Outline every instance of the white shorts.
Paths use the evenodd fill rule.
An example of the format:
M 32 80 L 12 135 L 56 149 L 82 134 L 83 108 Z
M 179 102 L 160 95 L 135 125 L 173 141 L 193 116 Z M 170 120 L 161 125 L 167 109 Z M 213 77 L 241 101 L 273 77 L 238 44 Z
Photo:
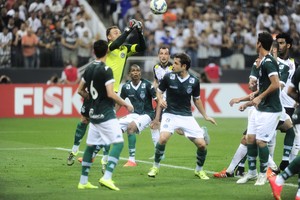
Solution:
M 140 115 L 135 113 L 131 113 L 124 117 L 119 119 L 119 123 L 122 131 L 125 132 L 127 131 L 128 125 L 132 122 L 134 122 L 136 125 L 138 129 L 138 133 L 139 133 L 146 128 L 150 124 L 151 120 L 150 116 L 146 114 L 142 115 Z
M 252 134 L 256 135 L 256 139 L 268 142 L 272 139 L 275 133 L 276 128 L 280 118 L 281 112 L 274 113 L 268 112 L 263 112 L 256 110 L 248 121 L 247 134 Z
M 284 122 L 289 119 L 291 120 L 290 116 L 286 113 L 285 109 L 283 107 L 283 109 L 280 116 L 280 121 L 283 121 Z
M 119 143 L 124 142 L 123 135 L 121 130 L 117 119 L 113 119 L 97 124 L 89 123 L 89 129 L 87 138 L 86 143 L 89 145 L 107 145 L 115 143 Z
M 163 113 L 160 128 L 160 132 L 169 132 L 173 134 L 175 130 L 179 128 L 183 130 L 185 137 L 198 138 L 204 138 L 204 131 L 199 125 L 193 116 L 184 116 L 176 115 L 168 113 Z

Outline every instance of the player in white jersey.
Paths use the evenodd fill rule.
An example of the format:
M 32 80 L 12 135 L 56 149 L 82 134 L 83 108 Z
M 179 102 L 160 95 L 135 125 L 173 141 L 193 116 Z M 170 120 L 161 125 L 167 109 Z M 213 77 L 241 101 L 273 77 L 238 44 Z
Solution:
M 294 99 L 293 99 L 287 94 L 289 86 L 291 85 L 291 80 L 295 72 L 296 67 L 295 64 L 294 60 L 289 57 L 289 49 L 292 48 L 293 39 L 291 38 L 289 34 L 285 33 L 281 33 L 276 36 L 276 40 L 278 44 L 278 54 L 277 61 L 289 66 L 289 75 L 284 88 L 282 89 L 281 94 L 281 102 L 287 114 L 292 118 L 295 109 L 294 108 L 296 103 Z M 289 147 L 293 146 L 293 142 L 295 135 L 286 134 L 285 139 L 286 140 L 291 140 L 292 142 L 287 142 L 290 144 L 285 144 L 286 148 L 288 152 L 291 152 L 291 148 Z M 283 170 L 288 166 L 289 162 L 289 154 L 282 159 L 282 161 L 279 166 L 280 170 Z
M 155 89 L 155 91 L 158 87 L 160 81 L 161 81 L 165 74 L 173 71 L 173 67 L 171 62 L 169 61 L 170 59 L 170 52 L 168 48 L 166 47 L 160 47 L 158 53 L 159 63 L 156 64 L 153 68 L 154 78 L 153 85 Z M 154 145 L 155 146 L 158 141 L 159 137 L 159 134 L 158 125 L 151 124 L 151 130 L 152 138 Z M 160 110 L 158 106 L 156 110 L 158 116 L 161 112 L 161 108 Z M 148 159 L 154 159 L 154 156 L 153 156 Z M 165 99 L 165 94 L 164 97 Z

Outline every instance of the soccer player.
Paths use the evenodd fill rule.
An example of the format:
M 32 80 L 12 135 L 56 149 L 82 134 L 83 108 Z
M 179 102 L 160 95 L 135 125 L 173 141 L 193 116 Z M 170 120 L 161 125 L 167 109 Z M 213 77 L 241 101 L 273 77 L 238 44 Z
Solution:
M 112 144 L 112 148 L 109 154 L 107 167 L 103 176 L 99 181 L 100 184 L 112 190 L 118 191 L 120 189 L 115 186 L 112 180 L 112 174 L 117 164 L 124 144 L 124 140 L 122 134 L 114 109 L 115 103 L 119 104 L 121 106 L 125 106 L 129 112 L 133 111 L 133 107 L 129 104 L 128 104 L 114 92 L 114 82 L 115 82 L 111 68 L 105 64 L 108 48 L 107 42 L 103 40 L 99 40 L 94 43 L 94 52 L 97 58 L 93 63 L 88 66 L 79 85 L 79 91 L 85 91 L 80 88 L 88 88 L 88 91 L 83 94 L 82 95 L 93 100 L 89 111 L 90 123 L 87 139 L 87 146 L 83 155 L 82 166 L 82 171 L 79 184 L 78 185 L 78 189 L 93 189 L 98 187 L 91 184 L 88 180 L 88 175 L 92 162 L 92 158 L 95 150 L 103 141 L 106 146 Z
M 133 167 L 137 166 L 135 159 L 136 147 L 136 134 L 140 133 L 148 126 L 155 116 L 154 109 L 152 105 L 152 99 L 156 100 L 156 93 L 154 88 L 152 84 L 147 80 L 141 78 L 141 70 L 139 66 L 135 64 L 130 66 L 129 73 L 131 80 L 124 84 L 121 90 L 120 97 L 124 99 L 128 98 L 132 104 L 134 108 L 134 112 L 129 114 L 124 117 L 119 119 L 120 126 L 123 132 L 127 131 L 128 139 L 129 157 L 128 162 L 123 167 Z
M 295 200 L 300 200 L 300 160 L 300 156 L 298 156 L 287 166 L 283 172 L 277 176 L 270 177 L 269 180 L 270 185 L 272 189 L 273 195 L 276 200 L 281 200 L 281 194 L 285 181 L 291 177 L 295 174 L 298 174 L 298 189 L 296 195 Z
M 286 83 L 281 93 L 281 102 L 288 115 L 289 115 L 291 119 L 295 109 L 294 110 L 295 103 L 294 99 L 288 96 L 287 92 L 289 87 L 291 83 L 292 76 L 294 75 L 295 69 L 296 69 L 294 60 L 289 57 L 289 51 L 292 47 L 293 40 L 288 33 L 281 33 L 276 36 L 276 40 L 278 44 L 278 55 L 277 60 L 282 63 L 288 66 L 289 66 L 289 75 Z M 289 160 L 290 154 L 292 150 L 295 134 L 288 132 L 287 132 L 285 136 L 284 143 L 284 152 L 285 152 L 279 167 L 281 169 L 279 170 L 284 170 L 287 165 L 289 164 Z
M 169 48 L 162 46 L 161 48 L 160 46 L 158 53 L 159 63 L 156 64 L 153 68 L 154 79 L 153 84 L 153 85 L 156 91 L 160 82 L 166 73 L 169 73 L 173 71 L 173 67 L 171 62 L 169 61 L 170 59 L 170 52 Z M 159 139 L 159 134 L 160 136 L 159 130 L 157 127 L 159 126 L 159 122 L 156 122 L 158 124 L 155 124 L 155 121 L 151 124 L 151 133 L 153 142 L 155 147 Z M 161 111 L 162 111 L 160 106 L 157 106 L 156 109 L 156 113 L 159 117 L 158 116 L 159 120 L 161 116 Z M 148 159 L 154 159 L 154 156 L 153 156 Z M 164 93 L 164 98 L 166 97 Z
M 210 179 L 203 170 L 203 166 L 207 155 L 206 143 L 204 139 L 204 130 L 199 125 L 192 115 L 191 108 L 191 97 L 193 97 L 194 104 L 205 120 L 209 121 L 214 124 L 216 124 L 215 120 L 207 115 L 202 104 L 200 97 L 200 84 L 198 79 L 187 71 L 190 68 L 191 60 L 189 56 L 185 53 L 181 53 L 174 55 L 173 72 L 165 74 L 158 87 L 157 96 L 159 103 L 158 105 L 163 107 L 164 109 L 161 122 L 160 131 L 160 137 L 156 147 L 154 163 L 148 174 L 149 177 L 154 177 L 159 173 L 160 162 L 165 150 L 166 144 L 176 129 L 181 128 L 183 131 L 185 136 L 195 144 L 197 148 L 196 155 L 197 153 L 197 163 L 195 171 L 195 175 L 202 179 Z M 164 92 L 166 92 L 166 101 L 163 97 Z
M 298 105 L 296 108 L 292 117 L 293 122 L 295 129 L 295 137 L 293 147 L 290 156 L 290 162 L 292 162 L 298 154 L 300 149 L 300 109 L 299 102 L 300 104 L 300 99 L 299 95 L 300 91 L 299 84 L 300 86 L 300 69 L 299 66 L 296 70 L 292 79 L 292 81 L 288 89 L 288 95 L 294 99 L 297 103 Z
M 109 42 L 108 46 L 109 46 L 106 62 L 107 65 L 112 68 L 115 80 L 114 91 L 117 93 L 119 90 L 119 86 L 122 80 L 125 65 L 128 57 L 135 54 L 135 53 L 144 51 L 146 48 L 145 41 L 143 35 L 143 30 L 142 23 L 133 19 L 129 21 L 129 25 L 122 34 L 118 27 L 116 26 L 109 27 L 106 32 L 107 39 Z M 67 160 L 67 165 L 73 165 L 75 158 L 78 153 L 79 146 L 81 141 L 85 134 L 89 121 L 88 115 L 89 107 L 88 102 L 84 100 L 81 110 L 81 120 L 78 124 L 75 133 L 74 144 Z M 128 36 L 133 30 L 137 30 L 139 37 L 139 44 L 123 44 Z M 103 153 L 104 155 L 101 160 L 102 168 L 104 169 L 107 163 L 107 155 L 109 150 L 109 146 L 105 146 Z M 82 161 L 82 157 L 77 160 Z M 97 153 L 95 151 L 95 156 Z
M 143 34 L 143 26 L 141 22 L 134 20 L 136 19 L 130 19 L 129 26 L 125 28 L 125 30 L 122 34 L 120 30 L 117 26 L 112 26 L 107 29 L 106 32 L 107 39 L 109 43 L 109 50 L 106 63 L 113 71 L 116 82 L 114 86 L 114 91 L 117 92 L 119 91 L 119 87 L 124 73 L 125 64 L 128 57 L 133 55 L 139 52 L 146 50 L 146 45 L 145 40 Z M 137 30 L 139 43 L 137 44 L 125 44 L 125 41 L 128 36 L 133 30 Z
M 257 96 L 252 100 L 252 104 L 257 108 L 253 110 L 253 117 L 248 121 L 247 136 L 247 148 L 249 169 L 248 173 L 237 181 L 238 185 L 257 178 L 255 185 L 264 185 L 267 179 L 266 172 L 268 164 L 269 152 L 267 144 L 273 137 L 282 111 L 282 106 L 280 100 L 280 92 L 279 69 L 277 62 L 274 57 L 270 55 L 270 51 L 273 41 L 271 34 L 266 32 L 263 32 L 258 34 L 258 39 L 256 45 L 257 52 L 261 60 L 259 64 L 259 76 L 258 80 L 259 86 L 259 91 Z M 256 162 L 256 157 L 259 156 L 260 162 L 260 172 L 257 177 Z

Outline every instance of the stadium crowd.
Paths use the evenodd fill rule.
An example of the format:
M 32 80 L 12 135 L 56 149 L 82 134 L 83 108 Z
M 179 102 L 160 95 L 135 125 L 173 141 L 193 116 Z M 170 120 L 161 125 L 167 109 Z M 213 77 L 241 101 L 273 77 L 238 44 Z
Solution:
M 149 0 L 104 0 L 100 2 L 93 0 L 88 1 L 94 8 L 101 7 L 99 11 L 102 20 L 107 21 L 110 25 L 114 24 L 119 26 L 122 31 L 132 17 L 144 24 L 144 35 L 147 41 L 147 49 L 143 56 L 155 56 L 159 47 L 163 45 L 169 47 L 172 54 L 184 51 L 192 57 L 192 66 L 202 68 L 211 63 L 215 63 L 225 69 L 243 69 L 247 67 L 251 67 L 257 55 L 255 45 L 258 33 L 265 30 L 275 35 L 281 32 L 286 32 L 290 34 L 294 41 L 291 51 L 291 56 L 296 58 L 300 56 L 299 50 L 300 28 L 300 2 L 296 0 L 267 0 L 263 1 L 227 0 L 194 0 L 190 1 L 168 0 L 168 12 L 162 15 L 153 15 L 149 9 Z M 50 67 L 64 67 L 66 63 L 81 66 L 89 60 L 92 54 L 92 43 L 98 36 L 92 35 L 91 28 L 86 25 L 90 17 L 81 4 L 76 0 L 2 0 L 1 4 L 0 39 L 0 67 L 25 67 L 29 68 Z M 128 38 L 128 40 L 136 40 L 135 34 Z

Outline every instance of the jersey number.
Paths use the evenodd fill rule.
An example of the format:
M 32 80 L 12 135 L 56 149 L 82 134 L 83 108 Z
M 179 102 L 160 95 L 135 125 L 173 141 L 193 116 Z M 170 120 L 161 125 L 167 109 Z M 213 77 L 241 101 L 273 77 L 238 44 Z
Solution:
M 93 82 L 92 80 L 91 82 L 90 89 L 91 95 L 94 100 L 97 99 L 98 95 L 98 93 L 96 89 L 95 87 L 94 89 Z

